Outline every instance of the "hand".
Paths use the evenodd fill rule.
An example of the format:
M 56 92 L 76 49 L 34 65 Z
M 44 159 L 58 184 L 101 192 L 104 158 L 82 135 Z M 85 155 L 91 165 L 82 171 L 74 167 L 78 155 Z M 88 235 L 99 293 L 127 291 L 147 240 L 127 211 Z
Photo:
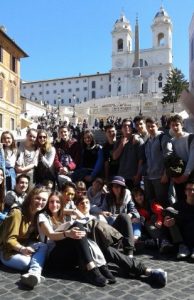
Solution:
M 85 238 L 86 232 L 79 229 L 81 228 L 78 227 L 73 227 L 73 228 L 67 231 L 65 231 L 66 238 L 67 237 L 74 239 L 82 239 L 84 236 Z
M 131 219 L 132 223 L 140 223 L 140 219 L 138 218 L 133 218 Z
M 102 211 L 101 214 L 106 217 L 108 217 L 112 215 L 112 213 L 108 211 Z
M 163 184 L 164 184 L 168 183 L 168 179 L 169 180 L 167 175 L 166 174 L 162 175 L 162 176 L 160 180 L 160 183 Z
M 35 251 L 32 247 L 28 246 L 29 247 L 23 247 L 20 249 L 20 253 L 26 256 L 31 256 Z
M 163 224 L 167 227 L 171 227 L 175 225 L 175 219 L 168 216 L 167 215 L 164 219 L 164 220 Z
M 63 167 L 59 169 L 59 174 L 62 175 L 67 175 L 68 171 L 68 168 L 67 167 Z
M 162 227 L 162 222 L 160 221 L 156 222 L 155 223 L 155 227 L 159 229 Z
M 173 182 L 177 184 L 183 183 L 186 182 L 189 176 L 187 175 L 182 175 L 180 176 L 175 178 L 175 177 L 172 178 Z
M 129 141 L 127 137 L 123 137 L 121 140 L 121 143 L 123 147 L 124 147 L 127 142 L 128 144 L 128 140 Z

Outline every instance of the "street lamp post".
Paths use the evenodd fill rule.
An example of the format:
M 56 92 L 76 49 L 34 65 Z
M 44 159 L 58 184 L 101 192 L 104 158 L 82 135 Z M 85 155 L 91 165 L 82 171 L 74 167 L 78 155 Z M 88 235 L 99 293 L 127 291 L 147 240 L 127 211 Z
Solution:
M 75 108 L 76 96 L 77 95 L 73 94 L 73 113 L 72 118 L 75 118 Z
M 175 111 L 175 92 L 173 89 L 172 94 L 172 98 L 173 102 L 172 113 L 176 112 Z
M 58 111 L 58 118 L 60 115 L 60 109 L 61 95 L 59 93 L 57 97 L 58 101 L 58 108 L 57 113 Z
M 139 111 L 139 115 L 142 116 L 142 97 L 143 91 L 140 91 L 139 96 L 140 94 L 140 102 Z

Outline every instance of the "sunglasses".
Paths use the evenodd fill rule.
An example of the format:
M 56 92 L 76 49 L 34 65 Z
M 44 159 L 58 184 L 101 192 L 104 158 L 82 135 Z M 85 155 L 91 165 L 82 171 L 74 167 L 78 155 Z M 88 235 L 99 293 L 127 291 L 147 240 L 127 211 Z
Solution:
M 44 136 L 39 136 L 38 139 L 46 139 L 48 137 Z
M 66 193 L 66 196 L 75 196 L 75 193 Z

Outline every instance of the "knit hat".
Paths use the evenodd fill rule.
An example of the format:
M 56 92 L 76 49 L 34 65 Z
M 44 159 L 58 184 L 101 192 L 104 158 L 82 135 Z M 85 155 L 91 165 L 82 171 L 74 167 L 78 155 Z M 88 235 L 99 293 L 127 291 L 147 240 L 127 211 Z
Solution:
M 112 179 L 111 184 L 116 184 L 120 185 L 124 187 L 126 187 L 125 179 L 123 177 L 119 176 L 114 176 Z

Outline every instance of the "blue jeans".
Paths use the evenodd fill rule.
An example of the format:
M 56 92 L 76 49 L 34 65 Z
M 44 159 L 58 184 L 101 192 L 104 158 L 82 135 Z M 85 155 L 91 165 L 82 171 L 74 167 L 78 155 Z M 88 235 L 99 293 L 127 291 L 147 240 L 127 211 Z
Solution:
M 7 191 L 12 190 L 14 190 L 16 182 L 16 173 L 14 168 L 7 168 L 5 169 L 6 181 L 6 189 Z
M 20 271 L 23 271 L 34 272 L 40 275 L 41 275 L 42 269 L 44 265 L 47 254 L 47 248 L 48 250 L 47 244 L 39 242 L 35 242 L 37 243 L 32 243 L 28 245 L 35 249 L 35 253 L 31 256 L 26 256 L 19 253 L 12 255 L 10 259 L 6 260 L 3 257 L 2 251 L 1 254 L 1 261 L 5 266 L 16 269 Z

